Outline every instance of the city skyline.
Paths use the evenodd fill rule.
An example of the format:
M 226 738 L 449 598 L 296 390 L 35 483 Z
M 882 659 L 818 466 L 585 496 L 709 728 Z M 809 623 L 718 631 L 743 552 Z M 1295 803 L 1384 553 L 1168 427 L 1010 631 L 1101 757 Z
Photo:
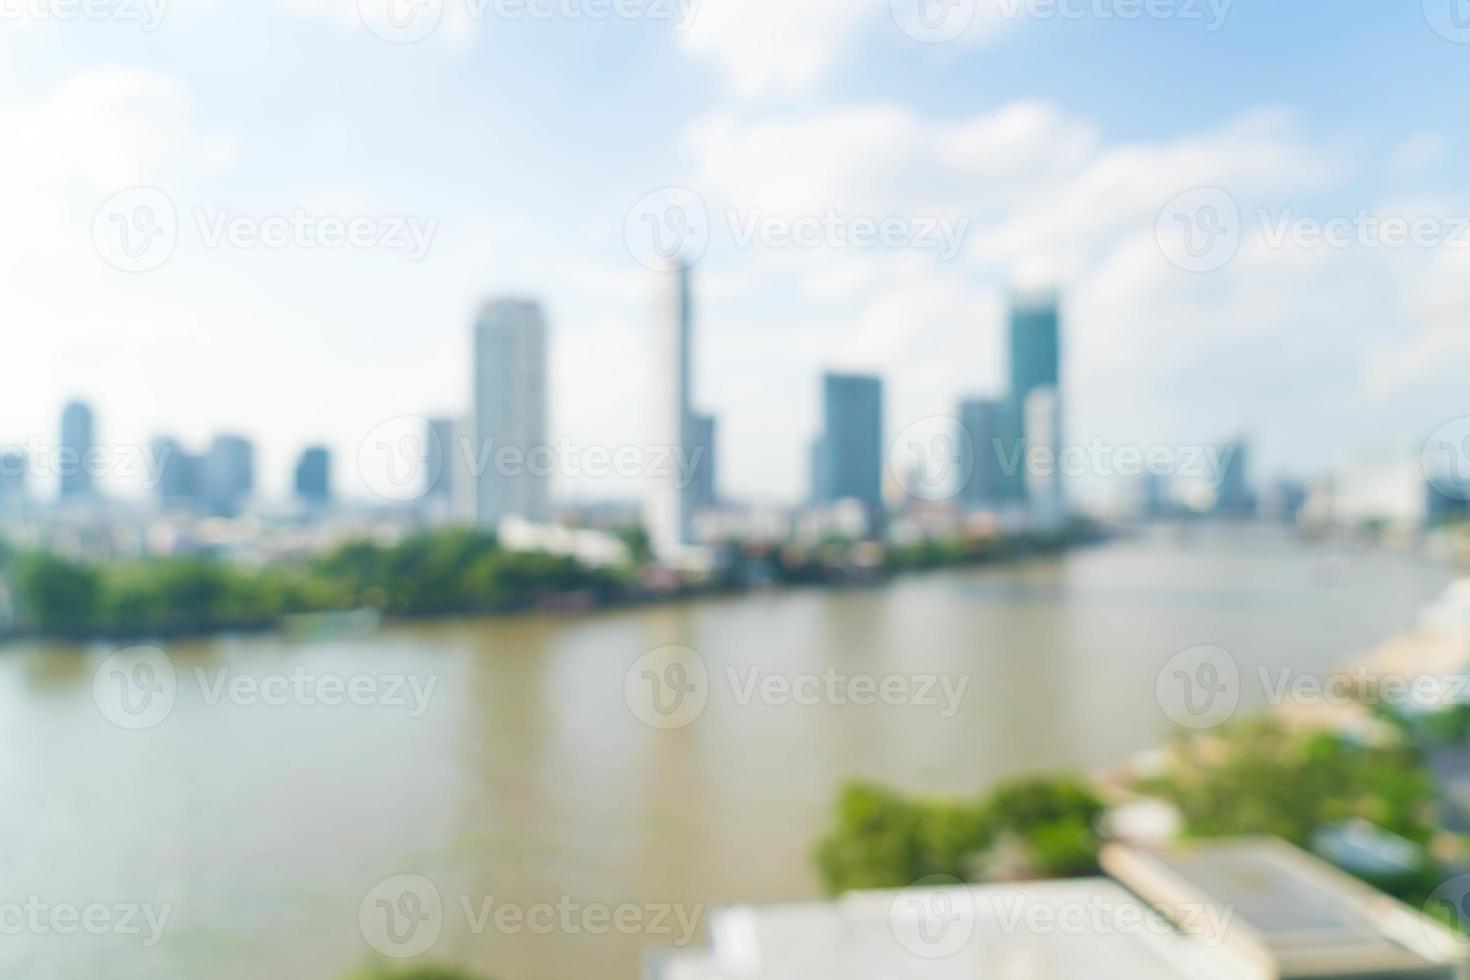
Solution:
M 581 445 L 649 439 L 638 395 L 649 386 L 644 365 L 619 360 L 649 339 L 647 274 L 625 242 L 627 219 L 642 198 L 665 187 L 690 187 L 709 209 L 709 241 L 698 267 L 706 312 L 696 374 L 704 409 L 726 419 L 723 480 L 732 496 L 798 499 L 807 483 L 807 443 L 819 420 L 819 372 L 896 370 L 885 427 L 952 411 L 959 398 L 1003 392 L 1007 291 L 1042 280 L 1063 289 L 1072 332 L 1064 429 L 1072 440 L 1148 446 L 1254 431 L 1259 471 L 1313 473 L 1362 445 L 1412 444 L 1458 413 L 1458 376 L 1470 357 L 1461 336 L 1464 249 L 1321 248 L 1276 233 L 1281 219 L 1469 212 L 1464 178 L 1449 165 L 1463 139 L 1422 104 L 1422 91 L 1460 92 L 1463 47 L 1437 34 L 1421 10 L 1341 9 L 1331 22 L 1346 48 L 1259 59 L 1249 80 L 1228 71 L 1233 59 L 1277 50 L 1310 13 L 1238 2 L 1224 24 L 1017 19 L 983 24 L 952 44 L 923 45 L 895 27 L 886 3 L 821 4 L 796 12 L 707 0 L 686 32 L 664 23 L 473 23 L 409 46 L 383 43 L 330 4 L 177 4 L 154 33 L 99 22 L 22 24 L 0 41 L 0 113 L 14 142 L 0 175 L 30 188 L 9 207 L 3 257 L 15 276 L 0 307 L 14 331 L 10 355 L 33 368 L 16 381 L 3 439 L 50 438 L 58 404 L 79 395 L 106 412 L 101 437 L 138 446 L 165 430 L 195 444 L 217 431 L 247 431 L 262 448 L 261 485 L 287 488 L 297 446 L 323 441 L 332 448 L 344 495 L 360 436 L 387 417 L 446 414 L 445 380 L 468 355 L 463 326 L 485 294 L 539 295 L 557 328 L 547 359 L 559 403 L 550 430 Z M 258 222 L 299 210 L 324 216 L 395 215 L 439 220 L 428 253 L 210 244 L 220 216 Z M 112 194 L 139 185 L 163 190 L 179 215 L 178 245 L 164 267 L 134 274 L 109 266 L 93 244 L 92 223 Z M 1206 273 L 1172 266 L 1155 240 L 1155 222 L 1177 196 L 1205 186 L 1227 189 L 1249 227 L 1232 262 Z M 768 229 L 833 209 L 840 217 L 972 219 L 956 258 L 920 248 L 784 247 Z M 355 81 L 331 113 L 299 95 L 333 83 L 318 65 Z M 245 90 L 224 67 L 267 51 L 274 69 Z M 778 49 L 752 43 L 742 17 L 777 25 Z M 571 53 L 595 31 L 605 56 L 599 73 Z M 1372 110 L 1346 113 L 1341 87 L 1373 91 Z M 289 39 L 267 28 L 268 14 L 294 17 Z M 515 126 L 529 111 L 547 124 Z M 609 107 L 610 85 L 629 97 Z M 1192 86 L 1157 86 L 1177 74 Z

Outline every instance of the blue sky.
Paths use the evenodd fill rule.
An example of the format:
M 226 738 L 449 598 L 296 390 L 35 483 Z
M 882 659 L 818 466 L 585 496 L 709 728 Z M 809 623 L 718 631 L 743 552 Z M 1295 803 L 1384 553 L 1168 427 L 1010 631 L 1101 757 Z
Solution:
M 0 167 L 5 276 L 0 315 L 20 370 L 0 416 L 0 441 L 53 440 L 61 401 L 77 393 L 97 404 L 103 438 L 127 444 L 169 430 L 197 443 L 219 428 L 245 432 L 261 442 L 266 492 L 282 493 L 292 456 L 305 442 L 329 442 L 343 490 L 359 490 L 357 446 L 384 419 L 465 409 L 469 321 L 482 298 L 506 291 L 540 296 L 552 317 L 553 438 L 610 447 L 639 442 L 648 428 L 651 326 L 661 280 L 629 254 L 625 219 L 641 197 L 669 185 L 694 189 L 711 215 L 711 240 L 699 264 L 698 401 L 723 419 L 723 488 L 734 495 L 782 500 L 800 496 L 824 366 L 881 371 L 888 382 L 890 436 L 970 395 L 999 393 L 1004 303 L 1012 286 L 1053 285 L 1065 296 L 1067 433 L 1117 446 L 1193 445 L 1251 433 L 1263 477 L 1288 469 L 1307 475 L 1372 445 L 1412 450 L 1438 424 L 1461 413 L 1470 348 L 1470 247 L 1337 247 L 1272 243 L 1258 216 L 1470 216 L 1456 108 L 1468 101 L 1470 49 L 1431 28 L 1452 3 L 1234 0 L 1217 31 L 1196 20 L 1103 18 L 1120 0 L 1070 0 L 1077 17 L 1046 17 L 1008 0 L 982 0 L 964 36 L 923 44 L 902 32 L 888 0 L 702 0 L 683 32 L 667 19 L 470 18 L 468 0 L 447 0 L 438 30 L 415 44 L 388 44 L 365 27 L 357 0 L 173 0 L 151 33 L 123 18 L 59 20 L 41 0 L 0 0 L 0 122 L 12 147 Z M 316 216 L 416 216 L 435 229 L 421 260 L 381 248 L 207 247 L 193 215 L 222 213 L 256 222 L 297 209 Z M 967 221 L 962 253 L 947 259 L 923 248 L 740 247 L 730 225 L 753 216 L 784 222 L 832 211 L 842 216 Z M 161 189 L 180 216 L 179 246 L 161 268 L 129 273 L 111 267 L 93 242 L 94 217 L 113 194 L 137 185 Z M 1244 216 L 1241 247 L 1223 267 L 1195 273 L 1170 265 L 1155 220 L 1170 201 L 1198 186 L 1224 188 Z M 637 487 L 566 480 L 563 496 L 631 495 Z

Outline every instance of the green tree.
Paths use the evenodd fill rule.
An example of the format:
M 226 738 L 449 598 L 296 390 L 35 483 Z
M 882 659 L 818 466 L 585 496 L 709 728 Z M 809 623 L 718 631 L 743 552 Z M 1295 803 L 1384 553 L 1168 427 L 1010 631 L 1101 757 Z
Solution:
M 836 825 L 818 842 L 815 853 L 816 866 L 829 892 L 835 895 L 849 890 L 904 887 L 922 878 L 940 874 L 968 880 L 977 859 L 992 842 L 982 806 L 974 803 L 908 798 L 875 784 L 854 781 L 841 789 L 836 806 Z
M 1046 776 L 1008 782 L 971 801 L 908 797 L 872 783 L 854 782 L 842 788 L 837 802 L 835 824 L 816 844 L 815 864 L 828 890 L 834 894 L 857 889 L 904 887 L 926 877 L 943 876 L 965 881 L 980 880 L 990 875 L 1031 877 L 1080 876 L 1096 873 L 1100 842 L 1095 828 L 1104 806 L 1083 781 L 1069 776 Z
M 88 634 L 97 624 L 98 601 L 100 588 L 99 574 L 94 567 L 48 554 L 29 554 L 21 561 L 16 580 L 21 615 L 42 632 L 66 635 Z
M 489 980 L 481 975 L 461 968 L 445 965 L 425 964 L 402 966 L 378 964 L 351 973 L 343 980 Z
M 1327 732 L 1299 732 L 1270 717 L 1245 718 L 1206 737 L 1183 741 L 1176 746 L 1166 772 L 1139 787 L 1178 806 L 1190 833 L 1201 836 L 1273 834 L 1305 848 L 1319 829 L 1357 817 L 1416 843 L 1426 843 L 1433 831 L 1434 782 L 1412 747 L 1405 745 L 1372 746 L 1347 741 Z

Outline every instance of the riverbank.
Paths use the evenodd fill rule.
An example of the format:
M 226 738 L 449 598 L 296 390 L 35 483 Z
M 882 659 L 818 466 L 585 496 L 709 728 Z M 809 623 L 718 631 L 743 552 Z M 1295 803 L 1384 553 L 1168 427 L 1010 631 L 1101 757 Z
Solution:
M 400 622 L 469 616 L 501 616 L 534 611 L 577 613 L 771 589 L 871 585 L 910 573 L 1024 560 L 1103 540 L 1099 530 L 1080 524 L 1054 535 L 994 536 L 900 545 L 836 540 L 809 547 L 729 544 L 721 549 L 713 572 L 699 576 L 681 575 L 643 560 L 623 567 L 591 567 L 567 557 L 503 549 L 493 535 L 463 528 L 414 535 L 390 545 L 358 540 L 311 559 L 251 568 L 200 557 L 168 557 L 101 563 L 76 561 L 45 552 L 0 552 L 0 639 L 114 640 L 169 639 L 277 631 L 302 617 L 361 612 Z

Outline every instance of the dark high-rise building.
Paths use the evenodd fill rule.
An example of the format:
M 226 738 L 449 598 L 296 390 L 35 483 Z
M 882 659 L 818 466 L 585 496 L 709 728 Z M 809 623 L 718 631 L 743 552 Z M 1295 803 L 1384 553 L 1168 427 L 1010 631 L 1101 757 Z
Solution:
M 816 451 L 815 496 L 818 501 L 828 503 L 849 499 L 862 501 L 874 515 L 881 513 L 884 464 L 882 381 L 877 377 L 857 375 L 827 374 L 823 382 L 823 432 Z
M 1007 462 L 1002 456 L 997 441 L 1002 435 L 1004 404 L 993 400 L 971 399 L 961 402 L 959 414 L 960 430 L 957 434 L 957 443 L 962 462 L 962 472 L 968 471 L 968 477 L 959 489 L 958 500 L 967 509 L 981 509 L 994 506 L 1002 500 L 1005 487 L 1005 466 Z
M 61 420 L 60 453 L 58 463 L 60 482 L 60 496 L 64 499 L 75 499 L 89 497 L 94 493 L 93 454 L 95 443 L 94 419 L 91 407 L 79 401 L 72 401 L 64 407 Z
M 1024 452 L 1017 452 L 1017 445 L 1023 442 L 1027 400 L 1036 389 L 1049 388 L 1060 393 L 1060 324 L 1057 298 L 1053 295 L 1014 299 L 1009 322 L 1009 391 L 1004 414 L 999 427 L 1002 454 L 1007 460 L 1024 461 Z M 1012 465 L 1005 477 L 1005 498 L 1025 501 L 1027 494 L 1024 467 Z
M 202 487 L 204 502 L 213 513 L 231 517 L 238 512 L 254 488 L 253 471 L 254 461 L 253 446 L 247 439 L 234 435 L 220 435 L 215 437 L 203 462 L 202 473 Z
M 326 505 L 331 499 L 330 482 L 330 451 L 321 445 L 305 448 L 299 459 L 294 474 L 294 487 L 297 497 L 304 503 L 310 506 L 320 507 Z
M 691 449 L 689 459 L 692 471 L 689 475 L 693 492 L 693 506 L 697 509 L 713 507 L 718 501 L 716 486 L 717 420 L 712 415 L 695 415 L 692 420 Z
M 1257 500 L 1249 485 L 1248 445 L 1243 440 L 1237 440 L 1220 448 L 1220 472 L 1214 475 L 1216 486 L 1214 513 L 1221 516 L 1242 517 L 1254 514 L 1257 506 Z
M 166 508 L 197 506 L 201 502 L 202 486 L 202 460 L 197 455 L 189 453 L 179 442 L 171 437 L 161 437 L 154 440 L 151 447 L 155 492 L 160 505 Z

